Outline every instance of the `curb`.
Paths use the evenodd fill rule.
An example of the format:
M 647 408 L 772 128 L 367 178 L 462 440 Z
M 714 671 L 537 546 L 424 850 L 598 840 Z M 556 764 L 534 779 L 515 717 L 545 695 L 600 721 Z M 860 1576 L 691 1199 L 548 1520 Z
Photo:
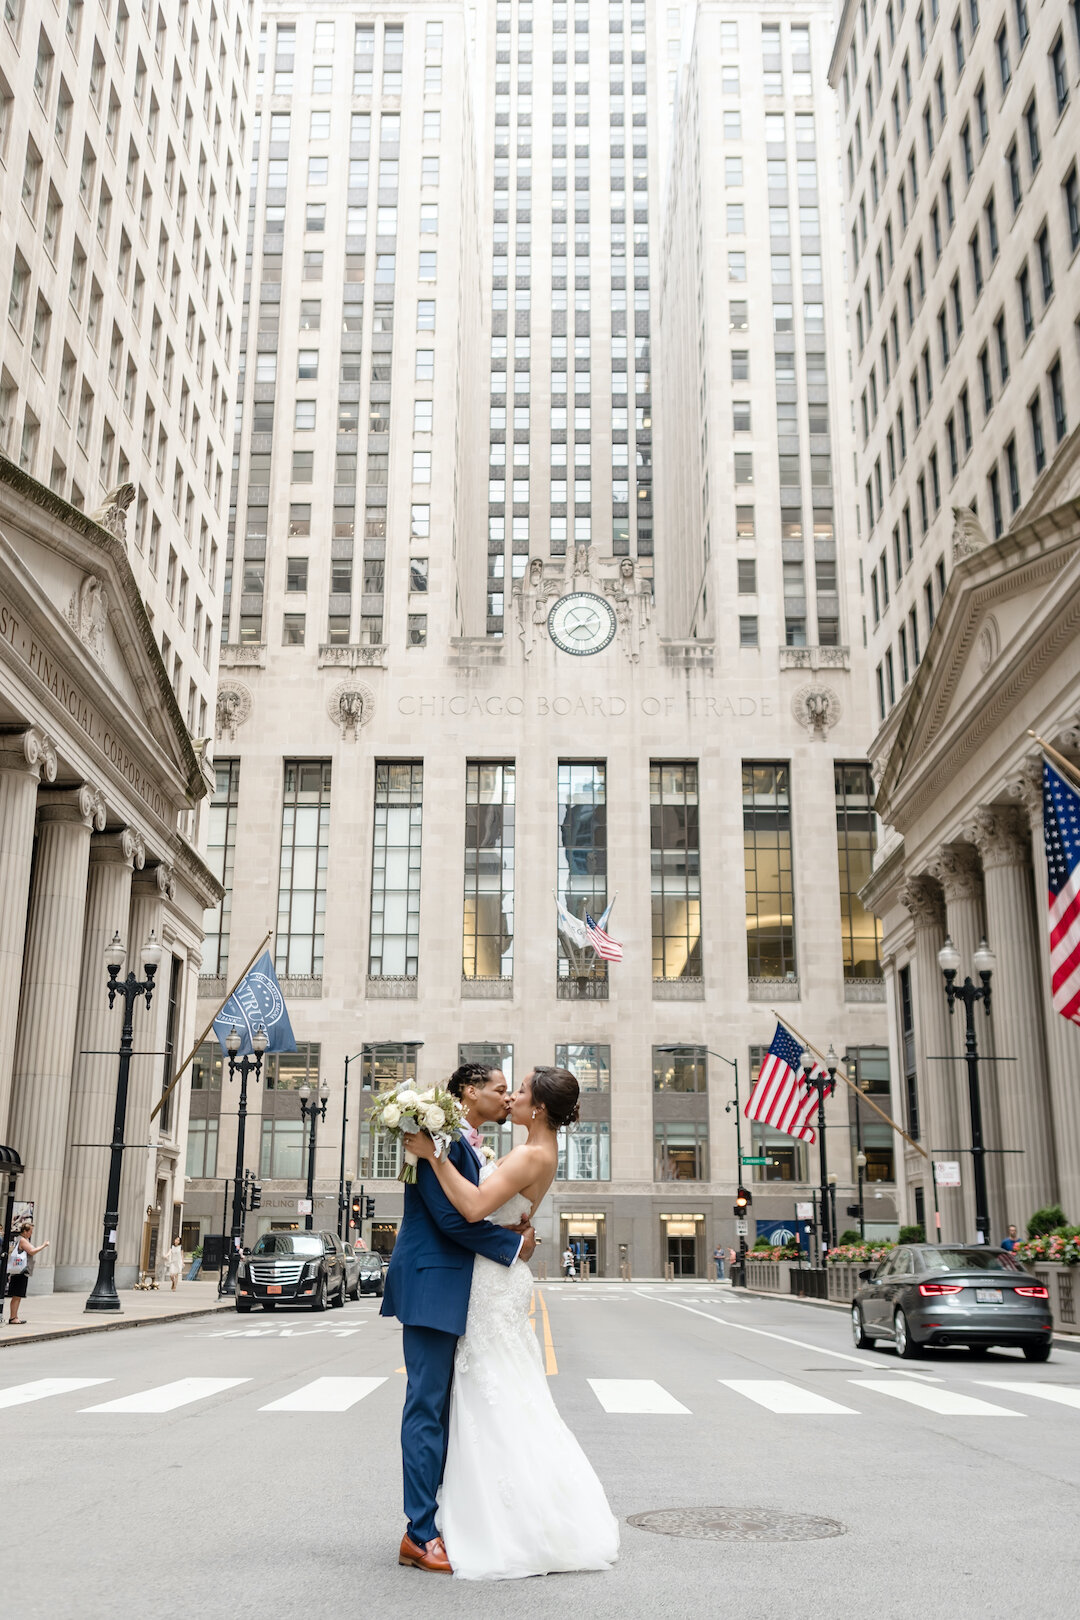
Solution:
M 9 1338 L 6 1333 L 0 1336 L 0 1351 L 20 1345 L 49 1342 L 79 1336 L 128 1329 L 139 1328 L 193 1319 L 234 1309 L 231 1305 L 219 1304 L 157 1317 L 122 1319 L 91 1323 L 75 1327 L 44 1330 L 27 1335 Z
M 794 1295 L 790 1296 L 764 1291 L 742 1288 L 736 1291 L 746 1296 L 779 1301 L 828 1310 L 848 1312 L 850 1306 L 842 1302 L 834 1301 L 814 1300 Z M 1054 1347 L 1080 1354 L 1080 1335 L 1066 1334 L 1055 1331 L 1052 1335 Z

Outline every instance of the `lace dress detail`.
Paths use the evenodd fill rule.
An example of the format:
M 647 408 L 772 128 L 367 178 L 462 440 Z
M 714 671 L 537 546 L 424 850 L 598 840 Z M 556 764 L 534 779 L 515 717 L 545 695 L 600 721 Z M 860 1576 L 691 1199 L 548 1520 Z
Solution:
M 537 1338 L 528 1319 L 535 1281 L 527 1265 L 517 1260 L 508 1268 L 476 1256 L 466 1330 L 457 1347 L 446 1462 L 440 1496 L 439 1524 L 455 1574 L 464 1579 L 501 1579 L 556 1572 L 607 1569 L 618 1555 L 618 1527 L 593 1469 L 553 1403 Z M 489 1217 L 497 1225 L 512 1226 L 530 1210 L 530 1201 L 518 1194 Z M 486 1165 L 480 1180 L 494 1168 Z

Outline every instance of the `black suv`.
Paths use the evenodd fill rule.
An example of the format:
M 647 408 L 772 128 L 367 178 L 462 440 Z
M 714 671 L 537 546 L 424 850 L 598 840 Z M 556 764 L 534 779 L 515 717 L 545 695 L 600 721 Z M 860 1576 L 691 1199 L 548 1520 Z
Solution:
M 358 1298 L 360 1294 L 371 1293 L 381 1297 L 384 1291 L 384 1281 L 385 1271 L 382 1256 L 376 1252 L 369 1251 L 358 1253 L 357 1258 L 359 1262 Z
M 345 1253 L 339 1239 L 334 1232 L 271 1232 L 264 1233 L 250 1251 L 245 1250 L 238 1267 L 235 1303 L 237 1312 L 248 1312 L 257 1301 L 264 1310 L 271 1310 L 278 1304 L 304 1304 L 317 1311 L 344 1306 L 346 1295 Z

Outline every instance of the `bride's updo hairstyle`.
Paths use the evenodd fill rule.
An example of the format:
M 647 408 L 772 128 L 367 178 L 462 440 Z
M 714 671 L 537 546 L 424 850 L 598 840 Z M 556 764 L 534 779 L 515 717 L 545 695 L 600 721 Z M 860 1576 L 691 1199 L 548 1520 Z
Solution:
M 480 1063 L 470 1062 L 461 1066 L 455 1071 L 447 1082 L 447 1089 L 459 1102 L 463 1100 L 463 1090 L 465 1086 L 471 1085 L 479 1088 L 485 1086 L 492 1071 L 492 1067 Z
M 533 1072 L 531 1090 L 532 1099 L 535 1104 L 543 1106 L 549 1123 L 553 1129 L 560 1129 L 576 1123 L 579 1118 L 579 1085 L 577 1080 L 567 1069 L 550 1067 L 537 1067 Z

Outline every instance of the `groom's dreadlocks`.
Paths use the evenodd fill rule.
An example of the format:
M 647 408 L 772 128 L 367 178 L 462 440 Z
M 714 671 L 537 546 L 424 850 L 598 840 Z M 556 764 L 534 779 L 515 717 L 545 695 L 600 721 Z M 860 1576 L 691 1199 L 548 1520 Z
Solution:
M 447 1090 L 461 1102 L 464 1086 L 471 1085 L 481 1087 L 486 1084 L 490 1075 L 493 1071 L 493 1066 L 475 1062 L 471 1062 L 462 1065 L 453 1073 L 447 1083 Z

